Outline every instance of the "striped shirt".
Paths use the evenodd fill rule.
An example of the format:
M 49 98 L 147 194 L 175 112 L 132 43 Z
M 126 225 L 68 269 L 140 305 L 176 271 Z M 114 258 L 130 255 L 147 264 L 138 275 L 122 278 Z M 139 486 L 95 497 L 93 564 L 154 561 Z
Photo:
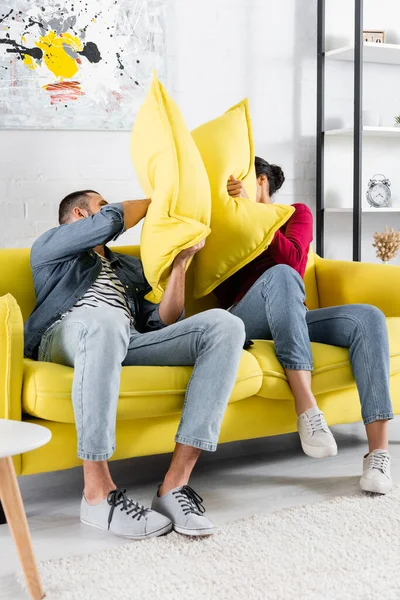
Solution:
M 94 307 L 109 306 L 123 310 L 129 320 L 133 322 L 133 317 L 129 306 L 124 287 L 120 280 L 112 268 L 108 259 L 100 255 L 102 268 L 100 273 L 95 281 L 82 297 L 77 301 L 71 311 L 78 307 Z

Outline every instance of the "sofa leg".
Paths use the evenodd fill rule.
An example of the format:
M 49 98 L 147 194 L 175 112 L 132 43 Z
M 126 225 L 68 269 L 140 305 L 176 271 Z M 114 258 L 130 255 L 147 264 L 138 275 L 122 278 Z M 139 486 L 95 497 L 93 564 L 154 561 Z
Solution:
M 0 525 L 2 525 L 6 523 L 6 519 L 3 508 L 1 502 L 0 503 Z

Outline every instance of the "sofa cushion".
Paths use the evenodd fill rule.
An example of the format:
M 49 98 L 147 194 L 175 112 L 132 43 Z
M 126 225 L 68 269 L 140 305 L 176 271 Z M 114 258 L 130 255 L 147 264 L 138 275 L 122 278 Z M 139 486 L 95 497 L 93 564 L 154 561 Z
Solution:
M 141 240 L 141 255 L 146 277 L 153 289 L 147 298 L 153 302 L 160 301 L 168 281 L 173 261 L 179 252 L 194 245 L 207 237 L 210 231 L 211 198 L 209 180 L 200 155 L 178 107 L 158 80 L 155 77 L 142 107 L 138 113 L 132 134 L 131 153 L 139 181 L 147 197 L 152 199 L 143 226 Z
M 178 413 L 182 410 L 185 392 L 192 372 L 192 367 L 167 367 L 131 366 L 122 368 L 121 385 L 116 419 L 123 420 L 164 416 Z M 71 397 L 73 369 L 62 365 L 25 359 L 24 364 L 23 411 L 32 416 L 57 422 L 74 423 L 74 417 Z M 255 358 L 244 350 L 240 365 L 236 384 L 229 402 L 238 401 L 258 393 L 262 382 L 261 370 Z
M 287 221 L 294 211 L 294 207 L 273 204 L 267 205 L 256 203 L 256 178 L 254 160 L 254 148 L 248 102 L 244 100 L 219 117 L 195 129 L 192 134 L 202 157 L 210 180 L 212 201 L 211 216 L 211 233 L 204 247 L 195 258 L 195 297 L 200 298 L 210 293 L 220 284 L 263 252 L 271 242 L 276 231 Z M 227 182 L 231 174 L 242 181 L 249 198 L 233 198 L 228 195 Z
M 315 396 L 355 386 L 347 349 L 318 343 L 311 343 L 314 362 L 314 369 L 312 381 L 312 388 Z M 256 341 L 250 350 L 251 354 L 259 361 L 263 374 L 263 382 L 258 395 L 265 398 L 284 400 L 293 399 L 284 371 L 275 354 L 273 342 L 260 340 Z M 391 376 L 400 372 L 400 318 L 387 318 L 390 346 L 390 368 Z

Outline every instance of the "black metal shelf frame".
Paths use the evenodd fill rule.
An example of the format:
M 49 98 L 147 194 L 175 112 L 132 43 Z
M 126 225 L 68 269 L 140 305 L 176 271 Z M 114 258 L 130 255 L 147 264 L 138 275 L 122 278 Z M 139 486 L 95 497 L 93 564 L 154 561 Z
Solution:
M 354 101 L 353 152 L 353 261 L 361 261 L 361 250 L 362 204 L 361 200 L 362 186 L 362 137 L 363 133 L 362 124 L 363 68 L 363 0 L 354 0 Z M 317 33 L 317 137 L 316 142 L 317 146 L 316 167 L 316 222 L 317 252 L 320 256 L 324 256 L 324 240 L 325 218 L 324 193 L 324 155 L 325 133 L 325 6 L 326 0 L 318 0 Z

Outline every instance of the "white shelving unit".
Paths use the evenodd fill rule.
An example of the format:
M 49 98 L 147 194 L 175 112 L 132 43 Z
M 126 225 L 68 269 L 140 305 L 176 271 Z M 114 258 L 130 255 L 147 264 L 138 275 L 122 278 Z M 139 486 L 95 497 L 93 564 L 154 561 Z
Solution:
M 375 215 L 383 213 L 400 213 L 400 207 L 396 206 L 394 207 L 385 207 L 381 208 L 365 207 L 362 208 L 362 213 L 368 213 L 370 214 L 375 213 Z M 332 213 L 352 213 L 354 208 L 349 207 L 325 207 L 325 212 Z
M 400 45 L 390 44 L 363 43 L 363 62 L 388 65 L 400 65 Z M 364 227 L 370 232 L 371 227 L 375 227 L 375 223 L 385 222 L 384 214 L 390 222 L 393 220 L 397 223 L 400 217 L 400 205 L 396 204 L 395 206 L 382 208 L 375 208 L 363 205 L 361 209 L 362 216 L 366 219 Z M 388 138 L 400 140 L 400 127 L 389 126 L 385 127 L 375 126 L 365 126 L 362 128 L 363 138 L 370 139 L 370 144 L 374 139 L 383 139 Z M 354 46 L 349 45 L 326 52 L 325 57 L 327 61 L 343 61 L 354 62 Z M 342 128 L 325 130 L 324 135 L 332 139 L 332 144 L 335 138 L 352 139 L 354 135 L 354 131 L 352 127 L 346 127 Z M 340 215 L 346 215 L 350 218 L 353 214 L 353 207 L 334 207 L 324 206 L 325 213 Z
M 363 58 L 364 62 L 369 62 L 387 64 L 400 65 L 400 45 L 394 44 L 383 44 L 366 42 L 363 46 Z M 331 60 L 339 60 L 354 61 L 354 46 L 346 46 L 326 52 L 325 55 L 326 59 Z
M 398 137 L 400 140 L 400 127 L 386 127 L 364 126 L 363 129 L 363 135 L 370 137 Z M 347 136 L 349 137 L 353 135 L 353 128 L 342 128 L 340 129 L 326 130 L 324 135 L 333 136 Z

